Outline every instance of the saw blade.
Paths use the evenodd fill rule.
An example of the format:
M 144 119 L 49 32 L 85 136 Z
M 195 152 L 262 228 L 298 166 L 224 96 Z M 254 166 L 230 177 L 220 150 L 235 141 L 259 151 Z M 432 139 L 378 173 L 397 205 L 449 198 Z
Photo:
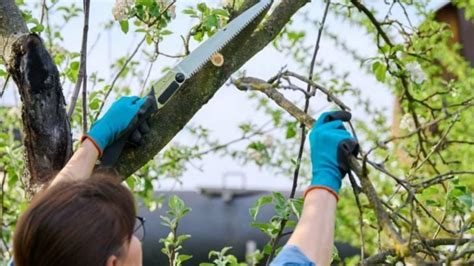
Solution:
M 250 8 L 234 19 L 194 50 L 174 68 L 178 71 L 182 73 L 188 78 L 195 74 L 204 64 L 208 62 L 211 57 L 221 49 L 267 8 L 272 4 L 272 0 L 262 0 Z

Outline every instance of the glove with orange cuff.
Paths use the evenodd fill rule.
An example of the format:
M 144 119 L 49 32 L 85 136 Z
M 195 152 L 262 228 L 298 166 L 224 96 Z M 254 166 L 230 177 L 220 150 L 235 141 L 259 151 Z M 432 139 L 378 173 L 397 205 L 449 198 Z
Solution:
M 332 193 L 338 199 L 338 193 L 341 186 L 342 179 L 350 170 L 348 158 L 351 155 L 357 155 L 359 148 L 358 143 L 344 127 L 343 121 L 348 122 L 351 118 L 351 113 L 343 111 L 329 112 L 323 113 L 315 123 L 309 136 L 311 148 L 312 174 L 311 186 L 306 190 L 305 195 L 310 191 L 314 189 L 324 189 Z
M 136 142 L 140 142 L 141 133 L 146 133 L 141 131 L 146 131 L 148 127 L 146 124 L 140 125 L 138 129 L 135 129 L 137 126 L 138 117 L 146 112 L 150 108 L 152 101 L 150 97 L 146 96 L 142 98 L 134 96 L 126 96 L 121 98 L 112 104 L 112 105 L 102 118 L 96 121 L 91 128 L 87 135 L 83 136 L 82 141 L 87 138 L 91 140 L 99 151 L 101 157 L 102 156 L 104 149 L 120 138 L 125 133 L 131 130 L 135 130 L 132 135 Z

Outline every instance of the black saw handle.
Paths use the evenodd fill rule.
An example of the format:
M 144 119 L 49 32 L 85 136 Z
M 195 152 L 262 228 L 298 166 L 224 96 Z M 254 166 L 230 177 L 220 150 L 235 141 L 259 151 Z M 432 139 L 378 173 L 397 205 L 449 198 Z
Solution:
M 148 97 L 144 111 L 140 111 L 137 115 L 132 121 L 128 128 L 123 132 L 119 138 L 104 150 L 102 158 L 101 157 L 99 168 L 110 168 L 114 166 L 117 162 L 125 146 L 128 144 L 135 146 L 139 145 L 131 141 L 132 134 L 138 129 L 140 125 L 144 124 L 150 116 L 158 110 L 158 108 L 154 89 L 152 88 L 147 97 Z

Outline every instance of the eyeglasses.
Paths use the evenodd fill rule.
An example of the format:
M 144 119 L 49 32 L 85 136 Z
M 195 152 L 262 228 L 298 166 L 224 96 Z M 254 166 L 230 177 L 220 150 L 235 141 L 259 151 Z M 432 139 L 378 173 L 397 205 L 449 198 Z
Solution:
M 141 243 L 144 239 L 145 235 L 145 221 L 146 221 L 144 217 L 136 216 L 136 219 L 134 227 L 134 231 L 133 233 Z

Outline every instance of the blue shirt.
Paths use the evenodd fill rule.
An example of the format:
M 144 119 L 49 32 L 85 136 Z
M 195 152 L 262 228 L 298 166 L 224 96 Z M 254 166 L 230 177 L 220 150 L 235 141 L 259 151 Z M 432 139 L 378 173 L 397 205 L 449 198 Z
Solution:
M 307 256 L 303 254 L 301 250 L 296 246 L 292 245 L 285 245 L 281 251 L 271 263 L 270 266 L 317 266 L 313 262 L 309 260 Z

